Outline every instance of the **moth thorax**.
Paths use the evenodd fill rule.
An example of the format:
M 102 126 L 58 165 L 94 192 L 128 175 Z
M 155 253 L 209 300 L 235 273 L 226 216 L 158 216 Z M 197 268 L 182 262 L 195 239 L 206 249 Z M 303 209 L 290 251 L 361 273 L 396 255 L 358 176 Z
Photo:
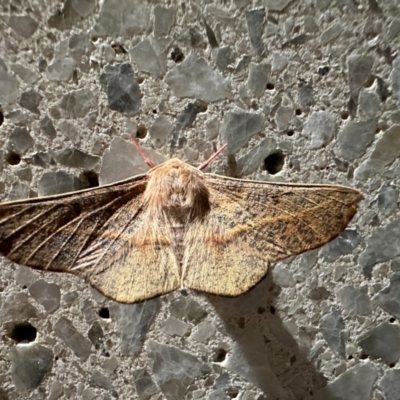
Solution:
M 169 212 L 175 215 L 181 215 L 182 218 L 189 219 L 201 218 L 208 212 L 210 207 L 209 202 L 209 193 L 201 178 L 193 177 L 193 179 L 186 180 L 178 179 L 174 180 L 169 188 L 170 190 L 163 203 L 163 208 L 167 213 Z
M 209 192 L 203 181 L 202 173 L 191 167 L 181 163 L 183 166 L 177 164 L 164 169 L 154 170 L 154 173 L 150 175 L 150 179 L 147 186 L 145 194 L 145 199 L 148 203 L 149 207 L 156 211 L 176 216 L 180 215 L 183 219 L 193 219 L 202 217 L 210 210 L 209 199 Z

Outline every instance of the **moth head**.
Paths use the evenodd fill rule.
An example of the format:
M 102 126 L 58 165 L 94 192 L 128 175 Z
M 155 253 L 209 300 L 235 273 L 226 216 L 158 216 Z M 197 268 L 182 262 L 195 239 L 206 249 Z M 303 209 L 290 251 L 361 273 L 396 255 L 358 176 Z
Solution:
M 204 174 L 199 170 L 177 159 L 172 159 L 154 168 L 148 172 L 149 179 L 144 196 L 149 208 L 154 212 L 167 212 L 181 213 L 183 217 L 187 217 L 190 219 L 201 218 L 210 210 L 209 197 L 209 192 L 204 182 Z

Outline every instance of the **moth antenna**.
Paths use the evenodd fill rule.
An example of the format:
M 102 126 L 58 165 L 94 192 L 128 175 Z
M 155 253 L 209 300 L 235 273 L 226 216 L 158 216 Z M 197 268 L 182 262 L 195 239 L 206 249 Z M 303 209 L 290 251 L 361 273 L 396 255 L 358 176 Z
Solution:
M 155 165 L 151 160 L 145 153 L 133 134 L 132 135 L 131 133 L 130 138 L 135 147 L 141 155 L 146 163 L 150 168 L 153 168 Z
M 207 160 L 201 164 L 198 168 L 200 170 L 204 169 L 205 168 L 227 147 L 227 143 L 226 143 L 218 150 Z

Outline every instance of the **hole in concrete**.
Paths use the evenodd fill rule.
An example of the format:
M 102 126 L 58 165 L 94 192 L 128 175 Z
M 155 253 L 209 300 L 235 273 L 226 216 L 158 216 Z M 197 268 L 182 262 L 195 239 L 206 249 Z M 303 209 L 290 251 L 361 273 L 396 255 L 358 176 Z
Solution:
M 180 48 L 179 47 L 175 47 L 173 51 L 172 51 L 170 56 L 171 58 L 174 62 L 179 63 L 184 60 L 184 55 Z
M 79 176 L 79 178 L 81 182 L 84 189 L 92 188 L 100 186 L 99 185 L 99 179 L 98 175 L 95 171 L 91 170 L 86 170 L 88 171 L 83 171 Z
M 291 137 L 292 136 L 294 135 L 294 130 L 288 130 L 287 133 L 287 135 Z
M 274 90 L 274 84 L 272 83 L 267 83 L 267 87 L 266 85 L 267 90 Z
M 9 151 L 6 156 L 6 160 L 8 164 L 13 165 L 17 165 L 20 163 L 21 159 L 20 155 L 12 151 Z
M 143 124 L 139 124 L 139 126 L 137 128 L 137 132 L 136 137 L 140 139 L 142 139 L 146 137 L 147 133 L 147 129 L 145 125 Z
M 349 113 L 346 111 L 342 111 L 340 115 L 343 120 L 345 120 L 349 118 Z
M 331 69 L 327 66 L 322 66 L 318 68 L 318 73 L 320 76 L 324 76 L 328 74 L 330 70 Z
M 100 317 L 104 319 L 109 319 L 110 317 L 109 309 L 106 307 L 104 307 L 100 309 L 98 314 L 99 314 Z
M 28 343 L 34 341 L 36 338 L 37 329 L 28 322 L 23 322 L 21 323 L 17 323 L 12 329 L 8 336 L 12 339 L 18 343 Z
M 214 358 L 214 362 L 223 362 L 225 360 L 227 352 L 223 349 L 221 348 L 219 349 L 218 349 L 216 353 Z
M 127 52 L 125 48 L 120 44 L 115 43 L 111 45 L 111 46 L 116 54 L 127 54 Z
M 279 150 L 267 156 L 264 160 L 264 165 L 267 172 L 273 175 L 281 171 L 284 165 L 284 155 L 282 151 Z

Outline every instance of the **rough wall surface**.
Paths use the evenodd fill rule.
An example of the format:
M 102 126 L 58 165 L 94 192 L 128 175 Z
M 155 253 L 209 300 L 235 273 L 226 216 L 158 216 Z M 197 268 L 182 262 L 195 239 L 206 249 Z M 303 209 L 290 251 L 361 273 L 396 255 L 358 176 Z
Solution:
M 339 400 L 400 399 L 400 238 L 398 196 L 400 141 L 400 59 L 398 55 L 400 20 L 398 0 L 236 0 L 214 1 L 68 0 L 1 0 L 0 5 L 0 194 L 2 201 L 77 190 L 111 182 L 144 172 L 148 169 L 129 142 L 129 133 L 135 134 L 156 164 L 172 156 L 196 166 L 206 159 L 224 142 L 229 149 L 211 165 L 212 172 L 240 178 L 277 181 L 342 184 L 358 188 L 364 195 L 359 211 L 343 235 L 321 248 L 276 264 L 271 273 L 251 291 L 237 298 L 223 298 L 190 291 L 180 291 L 135 305 L 121 305 L 106 298 L 75 276 L 33 271 L 1 259 L 0 280 L 0 399 L 192 399 L 291 400 L 310 399 Z

